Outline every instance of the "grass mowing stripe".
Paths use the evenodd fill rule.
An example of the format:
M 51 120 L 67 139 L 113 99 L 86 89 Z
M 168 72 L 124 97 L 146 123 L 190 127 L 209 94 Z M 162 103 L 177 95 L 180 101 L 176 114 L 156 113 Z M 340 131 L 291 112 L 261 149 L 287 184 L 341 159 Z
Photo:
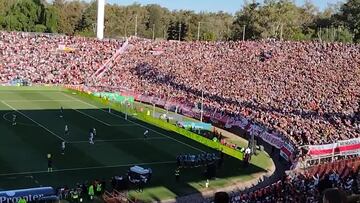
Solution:
M 33 122 L 47 131 L 58 138 L 62 141 L 65 141 L 65 139 L 64 139 L 60 136 L 50 130 L 41 124 L 31 118 L 25 114 L 21 112 L 5 102 L 6 101 L 0 101 L 4 104 L 13 110 L 17 112 Z
M 71 110 L 73 110 L 82 114 L 99 122 L 107 126 L 111 126 L 111 125 L 105 122 L 98 119 L 97 118 L 90 115 L 79 110 L 71 108 L 73 109 Z
M 190 145 L 176 139 L 164 134 L 157 131 L 153 129 L 149 128 L 148 127 L 130 120 L 128 120 L 126 121 L 130 122 L 134 124 L 149 130 L 158 134 L 166 137 L 177 142 L 189 147 L 203 153 L 205 153 L 206 152 L 202 150 Z M 114 114 L 110 112 L 108 112 L 94 105 L 90 104 L 72 96 L 73 95 L 68 95 L 63 92 L 61 93 L 63 94 L 69 98 L 71 98 L 75 99 L 75 100 L 92 107 L 115 116 L 126 120 L 125 118 L 116 114 Z
M 165 140 L 169 138 L 161 137 L 151 137 L 149 138 L 137 138 L 121 139 L 117 139 L 101 140 L 96 140 L 96 139 L 94 140 L 95 144 L 98 142 L 127 142 L 143 140 L 145 141 L 148 140 Z M 89 143 L 89 141 L 69 141 L 71 142 L 66 142 L 72 144 L 85 143 Z
M 76 168 L 60 169 L 56 169 L 51 172 L 52 173 L 57 172 L 76 171 L 83 170 L 100 169 L 111 168 L 124 167 L 133 166 L 138 165 L 136 166 L 147 165 L 152 165 L 169 164 L 176 163 L 176 161 L 163 161 L 159 162 L 155 162 L 141 163 L 121 164 L 117 165 L 101 166 L 83 167 Z M 31 171 L 14 173 L 10 173 L 0 174 L 0 176 L 7 176 L 22 175 L 33 174 L 50 173 L 46 170 L 42 170 L 44 171 Z

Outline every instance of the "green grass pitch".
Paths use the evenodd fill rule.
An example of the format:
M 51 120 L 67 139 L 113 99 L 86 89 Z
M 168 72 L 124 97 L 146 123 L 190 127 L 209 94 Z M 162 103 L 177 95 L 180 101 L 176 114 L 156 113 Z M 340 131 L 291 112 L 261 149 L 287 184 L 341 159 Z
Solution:
M 181 170 L 181 183 L 176 183 L 174 175 L 174 170 L 176 166 L 176 156 L 182 153 L 197 154 L 203 152 L 213 152 L 213 150 L 182 136 L 142 122 L 133 117 L 129 117 L 125 121 L 123 113 L 112 110 L 110 114 L 105 105 L 60 89 L 48 88 L 42 88 L 0 87 L 0 189 L 14 189 L 41 186 L 51 186 L 55 187 L 67 185 L 72 188 L 77 183 L 99 179 L 109 180 L 112 176 L 125 174 L 130 166 L 139 165 L 152 168 L 153 172 L 152 180 L 142 193 L 132 192 L 130 194 L 144 200 L 153 200 L 171 198 L 200 191 L 203 187 L 205 179 L 203 175 L 204 168 L 187 169 Z M 227 156 L 223 167 L 218 172 L 218 178 L 210 184 L 211 188 L 222 187 L 230 184 L 234 181 L 243 181 L 251 179 L 254 173 L 263 171 L 271 164 L 266 154 L 261 154 L 255 157 L 257 164 L 244 169 L 239 161 Z M 46 154 L 52 153 L 54 170 L 51 174 L 47 172 L 47 161 Z M 88 143 L 89 129 L 95 127 L 97 131 L 94 146 Z M 67 141 L 65 155 L 61 155 L 61 144 L 63 140 Z M 17 126 L 12 126 L 12 114 L 17 114 Z M 70 134 L 66 136 L 64 132 L 64 125 L 68 125 Z M 150 131 L 148 139 L 144 139 L 143 132 L 148 129 Z M 64 107 L 64 117 L 60 118 L 60 107 Z

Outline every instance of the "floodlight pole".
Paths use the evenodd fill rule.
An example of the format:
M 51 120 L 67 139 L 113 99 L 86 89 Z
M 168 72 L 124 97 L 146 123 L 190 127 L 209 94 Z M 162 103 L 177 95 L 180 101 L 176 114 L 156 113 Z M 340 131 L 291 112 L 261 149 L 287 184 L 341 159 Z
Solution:
M 168 108 L 166 108 L 166 115 L 168 115 Z M 168 101 L 170 97 L 169 98 L 169 93 L 167 99 Z
M 202 90 L 202 95 L 201 108 L 201 116 L 200 121 L 203 122 L 203 105 L 204 99 L 203 92 Z
M 164 25 L 163 35 L 163 39 L 165 39 L 166 33 L 166 27 Z
M 125 103 L 125 120 L 127 120 L 128 116 L 127 102 L 127 98 L 124 103 Z
M 102 39 L 104 38 L 104 20 L 105 4 L 105 0 L 98 0 L 97 3 L 98 3 L 97 6 L 97 38 L 101 40 Z
M 136 13 L 135 20 L 135 37 L 137 37 L 138 21 L 138 16 Z
M 152 31 L 153 31 L 152 35 L 152 39 L 155 40 L 155 24 L 153 24 L 153 28 Z
M 255 144 L 254 133 L 251 133 L 251 141 L 250 141 L 251 143 L 250 148 L 251 150 L 251 154 L 255 154 L 255 150 L 256 148 Z
M 243 33 L 242 40 L 245 41 L 246 25 L 244 25 L 243 28 Z
M 198 26 L 197 39 L 199 42 L 200 38 L 200 30 L 201 22 L 198 22 Z
M 126 107 L 124 108 L 126 108 L 125 113 L 125 120 L 127 120 L 128 114 L 127 109 L 127 105 L 125 104 Z
M 155 103 L 153 103 L 153 117 L 155 117 Z

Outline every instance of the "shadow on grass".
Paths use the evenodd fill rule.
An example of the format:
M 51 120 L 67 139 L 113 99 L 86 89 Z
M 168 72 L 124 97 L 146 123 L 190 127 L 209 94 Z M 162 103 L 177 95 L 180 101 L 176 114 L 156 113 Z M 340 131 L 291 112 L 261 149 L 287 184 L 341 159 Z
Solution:
M 189 194 L 199 193 L 203 188 L 207 178 L 204 173 L 206 167 L 182 169 L 180 173 L 180 181 L 176 182 L 174 174 L 176 166 L 176 156 L 180 154 L 198 154 L 202 152 L 219 153 L 214 150 L 187 138 L 170 131 L 165 130 L 131 117 L 127 120 L 122 119 L 123 113 L 113 111 L 111 115 L 106 110 L 92 109 L 81 109 L 75 110 L 65 107 L 62 119 L 58 109 L 38 110 L 18 110 L 14 111 L 6 110 L 0 111 L 0 128 L 2 132 L 2 140 L 0 150 L 0 163 L 6 163 L 6 167 L 0 167 L 0 188 L 9 189 L 42 186 L 52 186 L 56 188 L 62 186 L 74 187 L 78 183 L 90 182 L 96 179 L 110 180 L 113 176 L 125 174 L 131 166 L 136 165 L 152 168 L 154 174 L 149 184 L 145 186 L 145 191 L 161 187 L 155 193 L 137 193 L 137 197 L 146 201 L 157 201 L 161 199 L 174 198 Z M 224 165 L 218 169 L 216 174 L 217 180 L 211 182 L 220 188 L 228 184 L 229 180 L 234 177 L 244 180 L 251 179 L 252 174 L 267 171 L 254 165 L 244 167 L 242 162 L 231 157 L 225 157 Z M 54 173 L 47 173 L 47 163 L 46 156 L 47 152 L 53 154 Z M 150 136 L 167 138 L 171 137 L 172 139 L 149 140 L 143 139 L 143 132 L 147 129 L 152 129 Z M 96 128 L 97 132 L 94 145 L 87 143 L 90 128 Z M 67 143 L 65 155 L 61 155 L 61 143 L 65 139 Z M 17 126 L 12 126 L 12 114 L 16 115 Z M 64 134 L 64 125 L 69 127 L 69 135 Z M 25 178 L 30 176 L 33 180 L 29 183 Z M 95 142 L 100 139 L 111 141 L 105 142 Z M 84 141 L 81 143 L 71 143 L 75 141 Z M 7 181 L 12 177 L 15 181 Z M 112 126 L 113 123 L 120 126 Z M 135 189 L 135 185 L 130 188 Z

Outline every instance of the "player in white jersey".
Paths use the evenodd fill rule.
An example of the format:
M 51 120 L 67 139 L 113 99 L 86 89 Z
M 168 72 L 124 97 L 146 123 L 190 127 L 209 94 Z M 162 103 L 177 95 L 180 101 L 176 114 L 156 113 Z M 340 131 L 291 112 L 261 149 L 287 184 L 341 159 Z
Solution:
M 63 141 L 61 147 L 62 153 L 60 154 L 64 155 L 66 146 L 65 141 Z
M 61 105 L 60 112 L 60 118 L 63 118 L 63 107 Z
M 90 144 L 94 144 L 94 136 L 93 132 L 90 132 L 89 138 L 89 142 Z
M 69 130 L 67 125 L 65 125 L 64 132 L 65 136 L 68 136 L 69 134 Z
M 16 120 L 17 116 L 14 114 L 13 113 L 12 124 L 14 127 L 16 124 Z
M 149 131 L 147 130 L 145 131 L 144 132 L 144 138 L 145 140 L 148 136 Z
M 96 129 L 94 128 L 93 127 L 92 131 L 94 135 L 95 137 L 96 135 Z

